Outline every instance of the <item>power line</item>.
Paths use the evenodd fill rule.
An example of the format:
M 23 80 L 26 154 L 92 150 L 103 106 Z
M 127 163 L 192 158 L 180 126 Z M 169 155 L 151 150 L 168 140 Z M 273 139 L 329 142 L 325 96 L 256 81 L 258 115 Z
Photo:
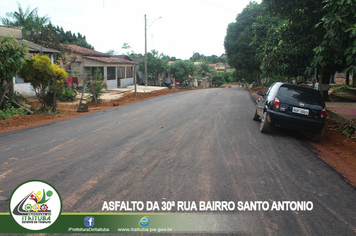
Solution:
M 220 5 L 218 5 L 214 3 L 207 0 L 202 0 L 205 2 L 220 8 L 224 10 L 232 12 L 236 14 L 238 14 L 238 12 L 232 10 Z

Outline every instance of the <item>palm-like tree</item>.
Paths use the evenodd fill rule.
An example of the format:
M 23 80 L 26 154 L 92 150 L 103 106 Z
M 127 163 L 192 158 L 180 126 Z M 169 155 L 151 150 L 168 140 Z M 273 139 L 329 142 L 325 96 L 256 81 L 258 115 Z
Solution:
M 17 27 L 22 28 L 23 38 L 27 38 L 30 35 L 39 33 L 46 24 L 49 23 L 49 19 L 47 16 L 39 17 L 38 14 L 38 9 L 37 7 L 30 11 L 30 7 L 28 6 L 24 12 L 20 4 L 18 4 L 18 11 L 13 12 L 13 21 L 12 21 L 7 18 L 2 18 L 2 24 L 4 25 Z
M 200 63 L 198 69 L 198 73 L 202 78 L 207 76 L 210 77 L 212 76 L 214 71 L 213 70 L 209 64 L 209 62 L 205 60 L 204 61 Z

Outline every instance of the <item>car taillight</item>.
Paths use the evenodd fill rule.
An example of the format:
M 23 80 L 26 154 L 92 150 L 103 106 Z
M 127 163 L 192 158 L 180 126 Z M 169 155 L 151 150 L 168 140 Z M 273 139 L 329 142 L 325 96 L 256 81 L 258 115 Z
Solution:
M 321 118 L 327 117 L 326 116 L 326 109 L 324 108 L 321 112 Z
M 280 101 L 276 96 L 274 99 L 274 107 L 279 110 L 280 106 Z

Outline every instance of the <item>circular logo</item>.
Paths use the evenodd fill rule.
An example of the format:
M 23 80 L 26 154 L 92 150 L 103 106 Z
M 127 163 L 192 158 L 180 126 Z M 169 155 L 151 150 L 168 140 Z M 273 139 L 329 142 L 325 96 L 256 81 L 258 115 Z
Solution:
M 59 195 L 55 188 L 43 181 L 33 180 L 24 183 L 17 187 L 12 194 L 9 204 L 10 213 L 16 222 L 23 227 L 30 230 L 41 230 L 46 228 L 53 224 L 57 219 L 61 212 L 61 200 Z
M 141 226 L 147 226 L 148 225 L 150 220 L 149 221 L 149 216 L 145 216 L 141 218 L 138 225 Z

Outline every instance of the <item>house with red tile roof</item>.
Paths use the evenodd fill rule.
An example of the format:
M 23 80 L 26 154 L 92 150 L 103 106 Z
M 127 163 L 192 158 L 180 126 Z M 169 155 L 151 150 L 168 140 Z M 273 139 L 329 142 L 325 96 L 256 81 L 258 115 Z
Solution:
M 41 45 L 22 39 L 22 29 L 16 27 L 4 26 L 0 26 L 0 37 L 11 35 L 15 38 L 18 43 L 24 43 L 28 45 L 28 50 L 29 54 L 28 57 L 33 57 L 38 54 L 42 53 L 46 55 L 50 58 L 51 58 L 52 64 L 54 60 L 54 54 L 60 53 L 59 52 L 59 51 L 52 49 L 44 47 Z M 34 92 L 33 88 L 29 82 L 22 78 L 18 75 L 16 75 L 13 79 L 14 91 L 15 91 L 21 94 L 22 96 L 27 97 L 35 96 L 35 92 Z
M 75 45 L 61 44 L 64 48 L 68 49 L 68 53 L 66 53 L 66 57 L 67 63 L 63 63 L 62 67 L 66 70 L 69 76 L 78 76 L 83 78 L 91 76 L 95 76 L 97 71 L 105 78 L 105 82 L 107 86 L 107 89 L 114 89 L 120 87 L 125 87 L 129 84 L 133 84 L 134 68 L 134 62 L 129 60 L 128 58 L 121 58 L 115 57 L 111 55 Z M 79 81 L 80 84 L 84 81 Z

